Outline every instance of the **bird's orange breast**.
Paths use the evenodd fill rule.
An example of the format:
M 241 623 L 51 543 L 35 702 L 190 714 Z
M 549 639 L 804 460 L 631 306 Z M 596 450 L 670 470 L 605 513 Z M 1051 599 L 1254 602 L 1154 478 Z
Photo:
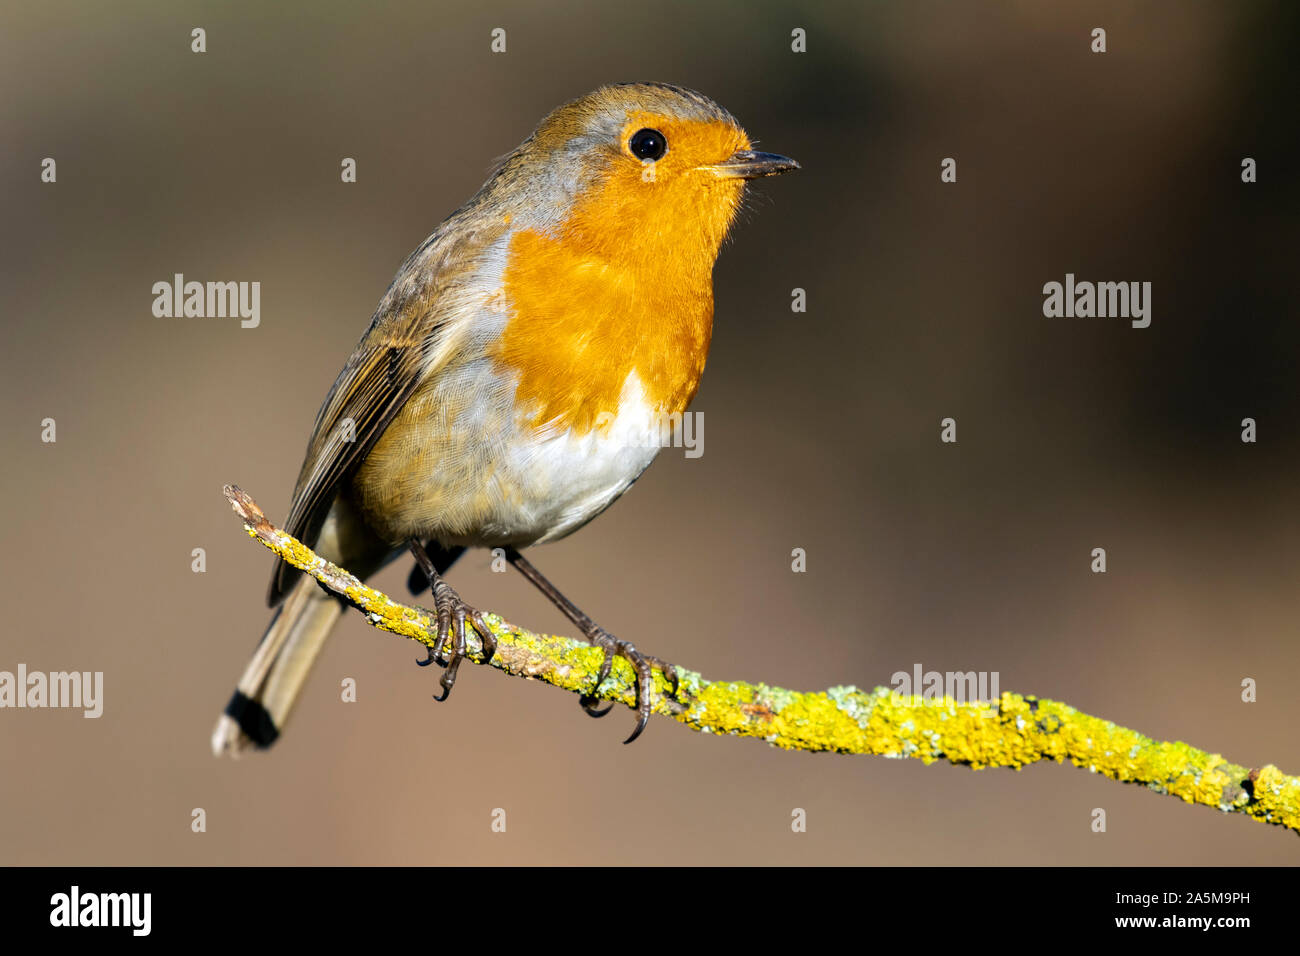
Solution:
M 713 308 L 712 267 L 739 200 L 739 191 L 684 189 L 679 181 L 645 182 L 635 169 L 630 175 L 611 176 L 575 207 L 561 228 L 551 234 L 522 228 L 510 240 L 503 284 L 509 320 L 491 351 L 494 360 L 517 380 L 516 401 L 537 426 L 558 426 L 584 433 L 618 413 L 625 384 L 634 371 L 652 411 L 668 415 L 684 411 L 698 388 L 711 337 Z

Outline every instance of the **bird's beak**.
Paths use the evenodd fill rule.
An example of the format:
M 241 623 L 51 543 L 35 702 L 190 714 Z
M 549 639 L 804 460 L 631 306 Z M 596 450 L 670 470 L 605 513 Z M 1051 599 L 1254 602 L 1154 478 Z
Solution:
M 777 154 L 747 150 L 739 150 L 723 162 L 703 168 L 722 178 L 734 178 L 751 179 L 776 175 L 801 168 L 796 160 Z

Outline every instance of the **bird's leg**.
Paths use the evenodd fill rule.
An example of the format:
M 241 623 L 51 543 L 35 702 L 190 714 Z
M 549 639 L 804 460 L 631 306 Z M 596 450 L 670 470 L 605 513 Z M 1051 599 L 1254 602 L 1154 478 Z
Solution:
M 462 546 L 444 547 L 434 539 L 423 544 L 426 555 L 440 576 L 446 575 L 448 571 L 465 552 L 466 548 Z M 424 568 L 417 562 L 412 568 L 408 578 L 408 588 L 411 594 L 417 596 L 430 587 L 430 580 Z
M 428 578 L 435 605 L 437 631 L 435 645 L 430 648 L 426 659 L 417 661 L 422 667 L 435 662 L 446 668 L 439 682 L 444 692 L 434 699 L 442 701 L 448 697 L 455 682 L 459 665 L 467 654 L 465 628 L 467 617 L 481 638 L 486 661 L 492 660 L 498 643 L 479 611 L 466 604 L 438 572 L 423 546 L 417 540 L 411 540 L 409 547 L 417 562 Z M 441 658 L 448 644 L 454 637 L 454 643 L 445 662 Z
M 638 737 L 645 728 L 651 712 L 652 668 L 657 667 L 672 684 L 670 695 L 675 696 L 679 687 L 679 677 L 675 667 L 656 657 L 641 654 L 630 642 L 619 640 L 602 628 L 570 601 L 515 549 L 506 549 L 506 559 L 568 617 L 590 643 L 604 650 L 605 655 L 595 683 L 590 693 L 580 697 L 580 704 L 591 717 L 602 717 L 612 709 L 613 704 L 603 710 L 596 709 L 598 699 L 594 696 L 610 673 L 614 656 L 622 656 L 631 663 L 637 674 L 637 698 L 638 722 L 633 732 L 624 743 L 630 743 Z

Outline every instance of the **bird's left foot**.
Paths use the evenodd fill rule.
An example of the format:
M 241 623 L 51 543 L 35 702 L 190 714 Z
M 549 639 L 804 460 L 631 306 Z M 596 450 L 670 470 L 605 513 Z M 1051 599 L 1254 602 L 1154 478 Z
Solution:
M 436 611 L 436 639 L 426 658 L 417 662 L 421 667 L 436 663 L 445 668 L 439 683 L 444 691 L 435 700 L 442 701 L 447 699 L 456 680 L 459 664 L 467 657 L 466 628 L 467 619 L 481 638 L 486 664 L 495 654 L 497 643 L 481 612 L 465 603 L 451 586 L 436 575 L 431 582 Z M 444 660 L 443 655 L 450 645 L 450 651 Z
M 582 695 L 579 702 L 590 717 L 603 717 L 614 707 L 613 702 L 603 709 L 599 709 L 599 699 L 595 695 L 610 673 L 614 657 L 622 657 L 632 665 L 637 675 L 637 705 L 638 719 L 634 732 L 623 742 L 628 745 L 641 734 L 648 722 L 652 709 L 653 669 L 657 667 L 671 684 L 669 696 L 676 697 L 680 685 L 679 676 L 675 667 L 656 657 L 642 654 L 629 642 L 620 640 L 600 627 L 594 627 L 585 636 L 594 645 L 603 649 L 605 654 L 596 682 L 590 693 Z

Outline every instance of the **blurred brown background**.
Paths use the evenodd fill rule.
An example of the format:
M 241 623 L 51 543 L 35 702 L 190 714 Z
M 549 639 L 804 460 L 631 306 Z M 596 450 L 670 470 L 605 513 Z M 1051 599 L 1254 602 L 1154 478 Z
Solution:
M 999 670 L 1002 688 L 1052 697 L 1159 738 L 1180 739 L 1240 762 L 1300 771 L 1297 326 L 1296 5 L 1253 3 L 731 4 L 578 4 L 39 4 L 0 12 L 4 523 L 1 669 L 104 670 L 106 711 L 97 722 L 72 711 L 0 711 L 0 861 L 7 863 L 955 863 L 1296 863 L 1300 844 L 1288 833 L 1052 764 L 1017 772 L 775 751 L 756 741 L 714 739 L 657 718 L 637 745 L 623 748 L 630 712 L 593 722 L 557 690 L 468 667 L 448 704 L 431 702 L 437 675 L 414 666 L 418 648 L 347 617 L 274 751 L 233 764 L 211 758 L 208 734 L 268 616 L 263 599 L 271 556 L 244 536 L 219 491 L 235 480 L 282 520 L 316 409 L 400 262 L 555 105 L 607 82 L 654 78 L 698 88 L 731 109 L 765 148 L 798 157 L 804 171 L 763 185 L 717 265 L 715 346 L 695 409 L 706 414 L 704 457 L 667 451 L 627 498 L 576 537 L 532 553 L 541 568 L 615 634 L 710 677 L 761 680 L 801 689 L 884 684 L 896 669 Z M 154 319 L 151 286 L 179 271 L 191 279 L 261 281 L 261 327 L 245 331 L 235 319 Z M 1042 285 L 1069 272 L 1083 279 L 1152 281 L 1153 323 L 1042 317 Z M 564 620 L 516 574 L 492 575 L 481 552 L 451 573 L 465 598 L 527 626 L 568 633 Z M 403 596 L 406 561 L 376 582 Z M 938 442 L 941 417 L 958 418 L 959 444 Z M 1109 574 L 1089 573 L 1091 548 L 1108 549 Z M 339 703 L 339 680 L 357 678 L 359 703 Z M 1241 157 L 1258 159 L 1259 183 L 1240 183 Z M 940 184 L 939 161 L 958 159 L 958 184 Z M 1240 703 L 1242 677 L 1259 680 L 1259 703 Z M 339 183 L 342 157 L 358 159 L 359 182 Z M 1238 441 L 1244 416 L 1259 420 L 1258 444 Z M 1107 28 L 1109 53 L 1089 52 L 1092 27 Z M 791 288 L 808 290 L 808 314 L 790 314 Z M 489 53 L 491 28 L 507 29 L 508 53 Z M 807 548 L 808 573 L 790 573 L 791 548 Z M 57 159 L 58 184 L 38 181 L 43 157 Z M 790 833 L 791 808 L 808 810 L 808 833 Z M 1091 808 L 1107 808 L 1109 832 L 1090 832 Z M 790 53 L 791 28 L 807 29 L 808 53 Z M 207 54 L 190 53 L 192 27 L 207 29 Z M 38 439 L 44 417 L 58 420 L 57 444 Z M 508 833 L 489 831 L 494 807 L 507 809 Z M 192 548 L 207 549 L 207 573 L 190 572 Z M 207 833 L 190 832 L 193 807 L 207 810 Z

